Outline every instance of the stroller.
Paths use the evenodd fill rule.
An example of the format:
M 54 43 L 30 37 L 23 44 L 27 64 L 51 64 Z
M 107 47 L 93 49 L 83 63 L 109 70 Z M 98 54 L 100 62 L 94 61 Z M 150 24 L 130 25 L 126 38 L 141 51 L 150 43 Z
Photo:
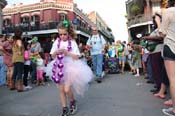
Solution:
M 116 74 L 120 72 L 119 67 L 119 61 L 117 57 L 116 59 L 116 53 L 115 46 L 111 45 L 110 47 L 109 45 L 107 56 L 106 54 L 107 57 L 105 59 L 105 70 L 108 72 L 106 73 L 112 74 Z

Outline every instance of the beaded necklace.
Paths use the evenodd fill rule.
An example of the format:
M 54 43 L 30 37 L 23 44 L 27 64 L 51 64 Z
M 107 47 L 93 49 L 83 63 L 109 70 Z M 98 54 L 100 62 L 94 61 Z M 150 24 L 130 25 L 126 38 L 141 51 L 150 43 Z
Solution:
M 64 65 L 62 61 L 64 57 L 64 54 L 63 53 L 59 53 L 58 55 L 57 53 L 56 60 L 53 65 L 53 69 L 52 70 L 53 74 L 52 78 L 55 83 L 60 83 L 60 82 L 64 75 L 63 70 Z M 71 51 L 72 49 L 71 43 L 71 39 L 72 38 L 68 37 L 68 42 L 67 51 Z M 58 45 L 57 43 L 58 50 L 60 47 L 61 39 L 60 38 L 56 39 L 58 40 Z

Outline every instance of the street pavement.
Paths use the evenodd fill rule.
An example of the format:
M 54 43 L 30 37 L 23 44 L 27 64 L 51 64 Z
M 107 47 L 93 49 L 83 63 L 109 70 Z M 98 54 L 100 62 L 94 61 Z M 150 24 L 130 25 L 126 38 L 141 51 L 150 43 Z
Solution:
M 107 74 L 103 80 L 103 81 L 100 85 L 94 81 L 90 84 L 89 90 L 86 92 L 84 96 L 76 96 L 78 108 L 78 112 L 74 116 L 164 116 L 161 111 L 162 108 L 166 108 L 162 104 L 164 100 L 159 99 L 154 97 L 150 91 L 151 88 L 152 90 L 154 85 L 146 84 L 146 80 L 141 77 L 135 77 L 127 73 L 123 74 Z M 26 92 L 18 93 L 16 91 L 12 91 L 8 90 L 5 86 L 0 88 L 0 116 L 60 116 L 62 109 L 60 103 L 59 97 L 59 93 L 57 87 L 51 81 L 44 86 L 35 87 L 31 90 Z

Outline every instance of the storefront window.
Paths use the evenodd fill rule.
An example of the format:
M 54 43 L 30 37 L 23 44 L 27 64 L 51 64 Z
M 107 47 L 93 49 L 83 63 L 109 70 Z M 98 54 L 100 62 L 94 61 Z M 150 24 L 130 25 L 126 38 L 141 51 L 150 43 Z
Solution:
M 58 16 L 60 16 L 60 21 L 68 20 L 67 19 L 67 15 L 63 13 L 62 13 Z

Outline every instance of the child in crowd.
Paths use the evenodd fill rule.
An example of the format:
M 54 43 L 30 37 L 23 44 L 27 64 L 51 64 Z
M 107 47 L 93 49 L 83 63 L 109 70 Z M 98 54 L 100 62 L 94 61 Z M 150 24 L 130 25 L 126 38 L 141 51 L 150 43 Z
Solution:
M 24 70 L 23 81 L 24 89 L 28 90 L 31 89 L 32 89 L 32 87 L 28 85 L 28 77 L 30 70 L 30 64 L 31 64 L 29 52 L 30 50 L 30 44 L 26 42 L 24 45 L 25 50 L 24 53 L 24 61 L 25 59 L 24 66 Z
M 45 84 L 43 76 L 45 64 L 44 63 L 44 54 L 41 52 L 39 52 L 37 59 L 37 80 L 36 85 L 38 86 L 40 83 L 40 81 L 42 85 L 46 85 Z
M 134 45 L 133 44 L 133 49 L 135 53 L 133 57 L 133 61 L 134 67 L 136 71 L 136 74 L 134 76 L 138 77 L 139 75 L 140 77 L 139 68 L 141 68 L 141 47 L 139 46 L 139 42 L 135 42 L 137 43 Z
M 135 69 L 133 65 L 133 61 L 134 51 L 132 47 L 131 48 L 130 44 L 128 44 L 128 60 L 127 58 L 130 68 L 130 73 L 133 73 L 131 74 L 135 73 Z
M 46 75 L 52 75 L 52 78 L 54 81 L 58 86 L 60 93 L 61 103 L 63 110 L 61 116 L 68 116 L 74 114 L 77 110 L 76 100 L 75 99 L 74 92 L 80 95 L 84 95 L 83 94 L 87 89 L 89 84 L 88 84 L 91 80 L 93 76 L 93 74 L 90 68 L 87 64 L 84 63 L 79 59 L 80 53 L 78 46 L 75 40 L 75 33 L 72 26 L 70 22 L 65 20 L 58 25 L 59 38 L 57 38 L 53 44 L 50 54 L 52 55 L 53 61 L 49 64 L 48 65 L 46 69 Z M 70 102 L 70 106 L 68 109 L 67 104 L 67 96 L 68 97 Z
M 126 50 L 126 49 L 124 45 L 122 44 L 120 40 L 116 41 L 116 56 L 119 60 L 120 71 L 123 75 L 124 71 L 124 70 L 126 59 L 126 54 L 125 56 Z

